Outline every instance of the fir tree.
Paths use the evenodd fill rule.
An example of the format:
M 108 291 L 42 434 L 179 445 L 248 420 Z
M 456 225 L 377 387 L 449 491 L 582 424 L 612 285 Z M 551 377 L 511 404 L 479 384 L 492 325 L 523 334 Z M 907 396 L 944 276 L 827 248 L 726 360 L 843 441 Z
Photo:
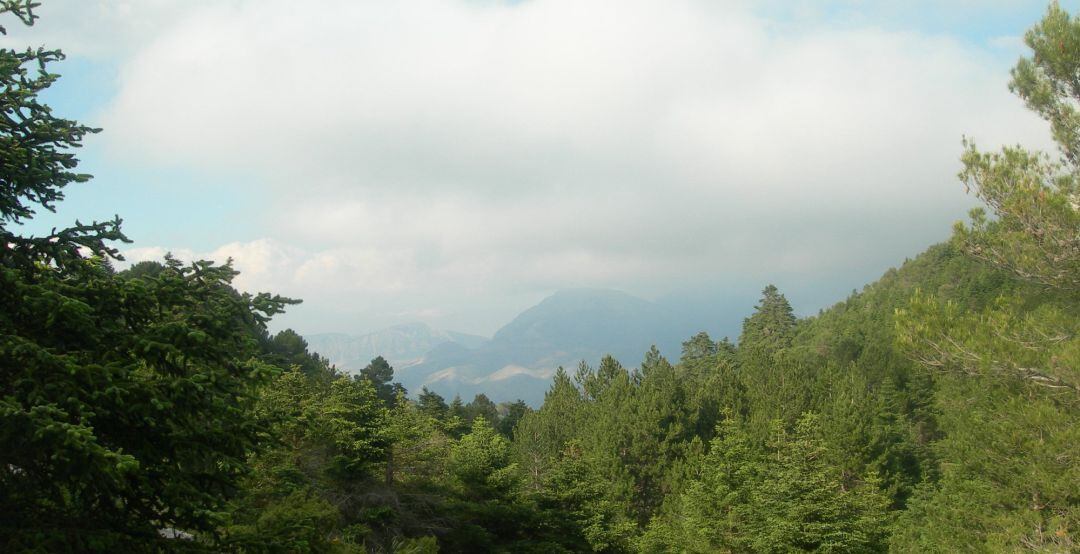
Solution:
M 0 128 L 0 396 L 0 499 L 4 514 L 0 521 L 0 549 L 11 551 L 147 551 L 163 548 L 159 529 L 172 528 L 213 540 L 227 501 L 235 495 L 260 431 L 250 409 L 255 385 L 273 369 L 256 360 L 256 339 L 270 317 L 282 310 L 289 300 L 268 295 L 239 294 L 229 286 L 237 272 L 202 261 L 186 267 L 172 259 L 152 273 L 117 275 L 108 260 L 119 258 L 110 241 L 124 240 L 119 219 L 103 223 L 80 224 L 40 237 L 18 235 L 19 227 L 39 209 L 53 210 L 68 185 L 86 182 L 90 176 L 76 172 L 78 161 L 72 151 L 94 129 L 56 116 L 38 97 L 59 78 L 47 66 L 64 57 L 59 51 L 40 48 L 21 51 L 0 48 L 0 109 L 6 122 Z M 34 23 L 34 1 L 0 2 L 0 14 Z

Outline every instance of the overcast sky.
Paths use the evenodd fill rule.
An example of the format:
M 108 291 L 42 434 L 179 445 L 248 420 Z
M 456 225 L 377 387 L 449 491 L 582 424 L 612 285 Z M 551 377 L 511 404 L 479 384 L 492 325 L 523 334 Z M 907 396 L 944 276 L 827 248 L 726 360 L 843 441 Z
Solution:
M 57 214 L 41 217 L 31 229 L 120 214 L 134 243 L 125 247 L 128 260 L 156 259 L 169 250 L 183 257 L 234 258 L 243 290 L 276 292 L 305 300 L 276 323 L 306 332 L 360 332 L 412 320 L 487 336 L 517 313 L 558 288 L 585 286 L 615 288 L 648 298 L 693 292 L 752 291 L 774 281 L 804 314 L 830 304 L 947 235 L 973 202 L 955 178 L 963 135 L 988 148 L 1005 143 L 1048 146 L 1047 129 L 1007 91 L 1008 70 L 1024 50 L 1020 36 L 1046 9 L 1039 1 L 783 2 L 525 0 L 404 0 L 395 2 L 250 0 L 45 0 L 40 23 L 31 29 L 10 25 L 5 45 L 44 44 L 65 49 L 70 58 L 55 69 L 65 76 L 47 98 L 59 113 L 105 129 L 82 150 L 83 168 L 97 178 L 73 189 Z

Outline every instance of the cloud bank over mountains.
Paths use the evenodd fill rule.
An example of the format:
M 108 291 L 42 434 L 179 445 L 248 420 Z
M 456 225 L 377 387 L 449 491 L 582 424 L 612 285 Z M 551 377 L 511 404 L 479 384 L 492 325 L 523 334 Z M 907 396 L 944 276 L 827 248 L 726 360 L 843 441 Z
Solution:
M 310 332 L 366 330 L 412 320 L 483 334 L 555 289 L 577 286 L 613 287 L 652 298 L 686 288 L 763 285 L 829 289 L 825 299 L 876 276 L 891 263 L 948 236 L 950 226 L 972 203 L 955 179 L 963 134 L 987 147 L 1021 137 L 1029 144 L 1046 144 L 1046 128 L 1006 91 L 1007 67 L 989 45 L 909 30 L 774 17 L 745 3 L 539 0 L 520 2 L 441 0 L 301 3 L 274 0 L 211 2 L 84 3 L 88 19 L 112 17 L 120 60 L 116 93 L 96 121 L 115 163 L 238 175 L 257 186 L 273 208 L 260 217 L 261 239 L 236 242 L 223 221 L 219 249 L 194 253 L 180 235 L 170 244 L 138 245 L 128 253 L 133 261 L 171 251 L 236 261 L 244 288 L 272 290 L 307 300 L 281 321 Z

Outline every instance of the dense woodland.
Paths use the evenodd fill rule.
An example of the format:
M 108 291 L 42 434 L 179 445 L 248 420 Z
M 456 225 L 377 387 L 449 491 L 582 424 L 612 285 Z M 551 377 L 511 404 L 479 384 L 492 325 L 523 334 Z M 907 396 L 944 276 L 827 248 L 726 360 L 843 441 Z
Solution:
M 239 552 L 945 552 L 1078 551 L 1080 545 L 1080 23 L 1055 5 L 1025 36 L 1032 53 L 1014 68 L 1010 88 L 1047 122 L 1061 151 L 1043 154 L 1015 147 L 987 153 L 966 142 L 960 181 L 986 204 L 951 237 L 814 317 L 798 319 L 781 291 L 769 285 L 736 340 L 689 336 L 675 359 L 652 349 L 640 360 L 614 360 L 558 370 L 539 410 L 520 403 L 496 405 L 481 394 L 468 402 L 395 386 L 391 366 L 378 357 L 356 377 L 343 374 L 318 356 L 292 331 L 268 334 L 266 323 L 295 300 L 237 292 L 230 284 L 236 273 L 228 266 L 167 260 L 114 270 L 121 220 L 81 224 L 41 237 L 23 236 L 20 224 L 62 199 L 65 186 L 86 182 L 72 150 L 94 129 L 54 115 L 37 97 L 58 78 L 47 67 L 63 55 L 50 49 L 0 50 L 0 548 L 8 552 L 234 551 Z M 0 9 L 8 25 L 33 22 L 31 2 L 3 0 Z

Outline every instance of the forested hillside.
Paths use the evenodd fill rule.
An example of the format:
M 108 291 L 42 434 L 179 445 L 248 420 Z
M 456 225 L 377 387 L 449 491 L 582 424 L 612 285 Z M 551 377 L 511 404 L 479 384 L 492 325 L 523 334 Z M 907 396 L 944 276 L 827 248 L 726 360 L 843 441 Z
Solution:
M 655 348 L 635 358 L 558 369 L 539 409 L 476 397 L 467 402 L 400 386 L 387 360 L 377 357 L 356 376 L 343 375 L 294 332 L 268 333 L 267 322 L 297 300 L 236 291 L 232 267 L 167 259 L 116 270 L 121 220 L 75 225 L 43 237 L 25 236 L 19 224 L 62 201 L 65 186 L 88 186 L 72 151 L 95 129 L 55 116 L 38 96 L 58 78 L 46 69 L 63 55 L 46 49 L 0 50 L 0 523 L 0 550 L 7 552 L 885 552 L 1076 552 L 1080 544 L 1080 100 L 1080 22 L 1054 5 L 1025 38 L 1032 52 L 1015 66 L 1010 87 L 1029 107 L 1048 121 L 1061 152 L 1040 154 L 1016 146 L 989 154 L 966 142 L 960 181 L 985 204 L 954 235 L 814 317 L 798 319 L 781 290 L 768 285 L 735 343 L 699 334 L 685 339 L 679 359 L 665 359 Z M 0 5 L 7 26 L 33 22 L 32 2 L 5 0 Z

